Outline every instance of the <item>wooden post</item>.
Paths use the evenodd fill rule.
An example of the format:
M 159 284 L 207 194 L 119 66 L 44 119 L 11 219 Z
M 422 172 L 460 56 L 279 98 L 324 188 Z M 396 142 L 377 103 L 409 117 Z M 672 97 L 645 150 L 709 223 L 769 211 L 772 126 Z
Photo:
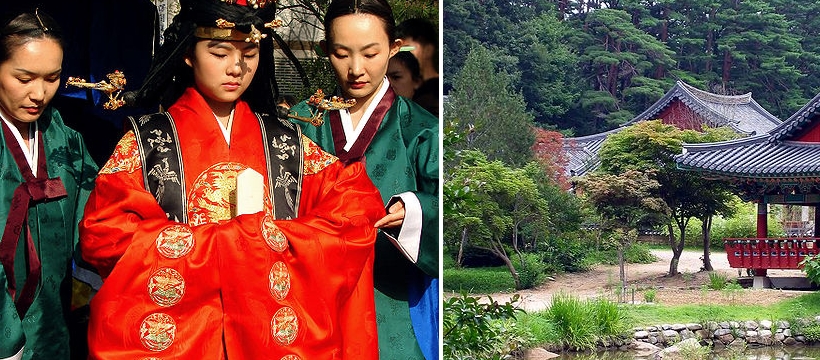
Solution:
M 757 215 L 757 228 L 756 234 L 758 239 L 763 239 L 767 238 L 768 228 L 767 222 L 768 218 L 767 204 L 763 198 L 758 202 Z M 767 277 L 767 269 L 753 269 L 754 271 L 753 288 L 765 288 L 770 287 L 769 279 Z

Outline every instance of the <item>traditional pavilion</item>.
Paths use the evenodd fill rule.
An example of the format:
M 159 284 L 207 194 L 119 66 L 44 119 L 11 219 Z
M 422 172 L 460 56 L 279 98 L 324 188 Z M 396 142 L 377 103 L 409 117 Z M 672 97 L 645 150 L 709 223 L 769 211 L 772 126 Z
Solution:
M 726 180 L 735 186 L 736 192 L 741 198 L 758 204 L 756 237 L 748 239 L 725 239 L 724 243 L 731 267 L 755 269 L 755 286 L 766 286 L 768 281 L 765 277 L 767 269 L 798 269 L 804 257 L 817 254 L 817 236 L 820 232 L 820 142 L 820 93 L 783 123 L 766 133 L 730 141 L 702 144 L 685 144 L 682 154 L 675 156 L 678 167 L 686 170 L 697 171 L 710 178 Z M 767 238 L 767 204 L 788 204 L 815 207 L 814 230 L 794 237 L 782 238 Z
M 581 137 L 563 139 L 563 150 L 569 160 L 565 172 L 571 176 L 581 176 L 597 168 L 600 163 L 598 153 L 604 141 L 610 135 L 618 132 L 635 123 L 648 120 L 661 119 L 663 123 L 674 125 L 682 129 L 700 130 L 704 124 L 713 127 L 728 126 L 744 136 L 752 136 L 766 133 L 781 124 L 780 120 L 760 106 L 749 93 L 741 95 L 720 95 L 700 90 L 679 80 L 675 84 L 665 95 L 643 112 L 614 130 Z

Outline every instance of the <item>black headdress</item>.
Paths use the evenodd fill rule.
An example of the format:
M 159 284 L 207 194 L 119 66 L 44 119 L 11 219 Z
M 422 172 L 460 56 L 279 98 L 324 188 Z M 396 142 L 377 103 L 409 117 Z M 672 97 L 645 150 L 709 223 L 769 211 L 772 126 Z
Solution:
M 125 95 L 126 101 L 141 106 L 161 105 L 166 108 L 179 98 L 184 90 L 193 84 L 191 69 L 184 64 L 184 56 L 198 39 L 206 38 L 210 39 L 258 41 L 260 48 L 260 60 L 259 67 L 250 86 L 243 96 L 253 109 L 264 112 L 271 111 L 275 108 L 274 100 L 278 92 L 274 77 L 273 44 L 270 39 L 263 40 L 272 34 L 271 28 L 275 23 L 276 6 L 275 1 L 250 1 L 238 0 L 180 0 L 181 10 L 164 33 L 164 43 L 155 53 L 151 67 L 141 88 L 134 94 Z

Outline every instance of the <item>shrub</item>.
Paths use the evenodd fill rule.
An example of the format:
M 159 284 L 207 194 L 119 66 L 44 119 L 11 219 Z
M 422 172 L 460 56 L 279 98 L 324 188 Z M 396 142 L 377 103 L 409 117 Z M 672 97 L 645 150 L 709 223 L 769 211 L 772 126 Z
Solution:
M 518 290 L 532 288 L 540 284 L 544 280 L 545 276 L 544 272 L 546 268 L 545 264 L 542 262 L 541 257 L 536 254 L 528 253 L 523 253 L 520 260 L 518 256 L 513 256 L 514 261 L 514 265 L 519 276 L 519 281 L 520 285 Z
M 656 298 L 657 290 L 653 288 L 649 288 L 651 289 L 646 289 L 644 292 L 644 301 L 648 303 L 654 303 Z
M 652 254 L 648 245 L 641 243 L 634 243 L 625 249 L 624 256 L 626 263 L 639 264 L 649 264 L 658 261 L 658 258 Z
M 444 301 L 443 338 L 444 357 L 448 359 L 502 359 L 511 352 L 519 348 L 526 340 L 515 327 L 515 321 L 506 321 L 515 319 L 516 315 L 524 311 L 512 306 L 518 299 L 518 295 L 514 296 L 511 302 L 499 304 L 491 299 L 489 303 L 481 303 L 478 298 L 461 294 L 460 296 L 450 298 Z
M 582 239 L 573 238 L 569 236 L 557 239 L 552 239 L 549 243 L 545 245 L 545 249 L 542 251 L 543 257 L 542 261 L 548 266 L 556 270 L 570 272 L 582 272 L 591 269 L 591 263 L 585 260 L 594 248 Z
M 814 323 L 804 327 L 802 332 L 805 337 L 808 341 L 815 342 L 820 341 L 820 324 Z

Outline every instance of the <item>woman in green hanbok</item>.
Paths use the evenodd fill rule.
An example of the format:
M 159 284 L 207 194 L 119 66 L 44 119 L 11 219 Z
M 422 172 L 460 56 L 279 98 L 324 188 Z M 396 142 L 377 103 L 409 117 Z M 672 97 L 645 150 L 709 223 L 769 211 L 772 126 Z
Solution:
M 439 241 L 438 212 L 440 201 L 438 194 L 439 172 L 439 122 L 437 118 L 409 99 L 396 95 L 385 76 L 390 58 L 399 51 L 401 44 L 395 33 L 395 23 L 390 6 L 385 0 L 333 0 L 329 5 L 324 19 L 325 33 L 324 49 L 334 70 L 341 93 L 345 98 L 355 100 L 355 104 L 334 101 L 347 109 L 327 111 L 319 117 L 316 104 L 328 100 L 318 93 L 310 101 L 299 104 L 291 112 L 296 118 L 322 120 L 318 127 L 299 121 L 306 135 L 344 162 L 364 161 L 369 176 L 381 193 L 388 214 L 375 225 L 381 230 L 377 239 L 374 272 L 379 351 L 381 359 L 437 359 L 440 344 L 438 327 L 439 309 Z
M 0 122 L 2 128 L 0 186 L 0 226 L 3 230 L 0 240 L 0 324 L 0 359 L 70 359 L 67 320 L 70 308 L 72 283 L 72 257 L 77 241 L 77 225 L 98 168 L 88 153 L 80 135 L 64 124 L 59 113 L 49 105 L 60 85 L 63 53 L 62 37 L 56 23 L 44 13 L 35 10 L 30 13 L 23 13 L 0 25 Z

